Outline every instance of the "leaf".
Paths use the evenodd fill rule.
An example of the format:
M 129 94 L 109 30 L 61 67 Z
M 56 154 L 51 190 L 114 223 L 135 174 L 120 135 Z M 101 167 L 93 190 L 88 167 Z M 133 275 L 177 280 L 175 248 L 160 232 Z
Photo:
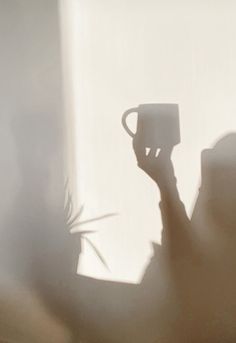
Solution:
M 71 232 L 69 233 L 73 234 L 77 233 L 81 235 L 95 233 L 97 232 L 93 230 L 87 230 L 79 231 L 78 229 L 78 231 L 75 229 L 73 229 L 69 231 Z
M 100 216 L 90 219 L 82 221 L 78 223 L 79 225 L 80 226 L 85 225 L 85 224 L 100 220 L 105 219 L 110 217 L 115 216 L 118 214 L 116 213 L 110 213 L 112 214 L 108 214 Z
M 68 226 L 74 225 L 76 223 L 74 223 L 81 215 L 84 209 L 84 205 L 83 204 L 80 208 L 80 209 L 76 215 L 75 213 L 75 216 L 69 220 L 67 224 L 68 224 Z M 77 226 L 79 224 L 78 222 Z
M 64 187 L 65 193 L 68 188 L 69 180 L 67 176 Z
M 87 241 L 87 242 L 92 248 L 95 252 L 98 257 L 107 270 L 110 271 L 110 270 L 105 260 L 99 251 L 93 243 L 88 238 L 83 236 L 83 239 Z
M 66 214 L 67 218 L 67 222 L 69 220 L 73 212 L 73 205 L 71 196 L 69 192 L 68 193 L 66 204 L 64 210 Z

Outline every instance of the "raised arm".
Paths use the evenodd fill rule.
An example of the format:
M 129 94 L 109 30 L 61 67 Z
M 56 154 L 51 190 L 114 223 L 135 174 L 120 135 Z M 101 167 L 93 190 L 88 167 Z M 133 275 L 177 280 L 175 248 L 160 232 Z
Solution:
M 160 208 L 162 217 L 163 227 L 162 244 L 173 254 L 179 254 L 181 248 L 182 252 L 189 249 L 190 238 L 189 234 L 190 222 L 183 204 L 180 199 L 176 183 L 176 178 L 175 178 L 173 165 L 171 159 L 171 154 L 174 147 L 166 147 L 157 153 L 157 149 L 151 149 L 147 155 L 146 153 L 146 149 L 138 139 L 134 136 L 133 146 L 136 156 L 138 165 L 157 185 L 159 187 L 161 199 L 160 204 Z

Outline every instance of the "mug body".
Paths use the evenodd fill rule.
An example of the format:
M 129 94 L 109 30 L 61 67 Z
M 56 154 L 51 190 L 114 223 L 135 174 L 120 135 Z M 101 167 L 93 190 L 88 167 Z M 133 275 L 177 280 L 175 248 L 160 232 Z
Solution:
M 143 104 L 138 106 L 138 117 L 136 137 L 140 140 L 145 147 L 154 149 L 163 148 L 167 146 L 174 146 L 180 142 L 179 114 L 178 105 L 176 104 Z

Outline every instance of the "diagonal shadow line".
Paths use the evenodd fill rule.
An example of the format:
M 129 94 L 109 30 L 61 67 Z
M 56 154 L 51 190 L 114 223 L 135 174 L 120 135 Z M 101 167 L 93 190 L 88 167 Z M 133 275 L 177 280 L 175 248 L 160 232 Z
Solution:
M 80 233 L 79 229 L 73 229 L 73 228 L 87 224 L 92 222 L 97 221 L 111 217 L 118 215 L 117 213 L 110 213 L 112 214 L 108 214 L 100 216 L 90 219 L 86 220 L 76 223 L 74 223 L 74 224 L 70 226 L 70 232 L 73 233 Z

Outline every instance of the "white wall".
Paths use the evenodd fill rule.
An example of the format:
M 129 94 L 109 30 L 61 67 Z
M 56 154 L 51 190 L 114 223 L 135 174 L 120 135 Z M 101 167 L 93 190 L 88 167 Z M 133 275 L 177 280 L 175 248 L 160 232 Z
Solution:
M 73 79 L 75 90 L 75 110 L 77 114 L 77 157 L 80 201 L 85 203 L 84 219 L 106 213 L 117 212 L 117 216 L 85 227 L 89 229 L 96 229 L 98 233 L 90 236 L 110 266 L 110 273 L 105 270 L 89 246 L 85 242 L 79 272 L 83 274 L 107 279 L 138 282 L 152 253 L 150 241 L 160 241 L 161 223 L 158 207 L 158 193 L 154 185 L 141 171 L 137 169 L 130 138 L 123 129 L 120 122 L 122 113 L 129 108 L 144 103 L 178 103 L 180 110 L 181 132 L 181 143 L 175 150 L 173 157 L 180 193 L 188 211 L 190 214 L 198 190 L 200 175 L 200 154 L 203 149 L 212 146 L 218 137 L 236 128 L 235 109 L 236 58 L 235 36 L 234 3 L 219 1 L 175 1 L 91 0 L 68 1 L 68 6 L 72 6 L 71 19 L 74 40 L 71 51 L 74 65 Z

